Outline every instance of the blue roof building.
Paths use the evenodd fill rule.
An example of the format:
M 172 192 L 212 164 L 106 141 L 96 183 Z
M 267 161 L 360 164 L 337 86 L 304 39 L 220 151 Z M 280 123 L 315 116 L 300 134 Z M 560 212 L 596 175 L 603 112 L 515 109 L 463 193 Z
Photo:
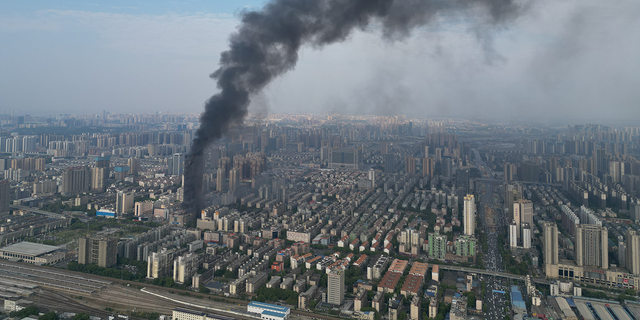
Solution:
M 269 320 L 283 320 L 288 318 L 290 314 L 290 308 L 278 305 L 270 304 L 262 302 L 252 301 L 247 307 L 248 312 L 260 314 L 262 319 Z

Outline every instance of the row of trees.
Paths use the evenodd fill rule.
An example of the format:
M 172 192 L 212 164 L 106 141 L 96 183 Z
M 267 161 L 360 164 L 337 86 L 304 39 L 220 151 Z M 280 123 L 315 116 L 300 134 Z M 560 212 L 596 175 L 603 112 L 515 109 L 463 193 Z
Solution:
M 100 267 L 94 264 L 90 264 L 84 265 L 74 261 L 67 263 L 67 269 L 73 271 L 77 271 L 101 276 L 124 279 L 125 280 L 134 280 L 141 281 L 146 278 L 146 265 L 142 268 L 138 268 L 138 272 L 135 274 L 127 270 L 122 270 L 115 268 L 106 268 Z
M 40 311 L 38 307 L 34 305 L 30 305 L 19 311 L 13 311 L 8 315 L 13 318 L 17 318 L 21 319 L 33 315 L 37 315 Z M 59 316 L 53 311 L 48 312 L 43 314 L 38 317 L 38 320 L 59 320 Z M 83 313 L 77 313 L 71 320 L 89 320 L 90 318 L 89 314 Z M 158 318 L 156 315 L 156 318 L 148 320 L 154 320 Z
M 256 295 L 254 299 L 257 301 L 264 302 L 268 300 L 271 301 L 278 301 L 282 300 L 286 302 L 291 305 L 297 305 L 298 297 L 298 293 L 292 290 L 288 290 L 279 288 L 266 288 L 266 286 L 263 286 L 256 291 L 257 297 Z

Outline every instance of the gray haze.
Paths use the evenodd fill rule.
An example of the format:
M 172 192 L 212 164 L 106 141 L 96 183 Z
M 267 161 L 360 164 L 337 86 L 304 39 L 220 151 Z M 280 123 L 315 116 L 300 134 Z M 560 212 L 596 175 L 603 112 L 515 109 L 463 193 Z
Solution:
M 489 51 L 470 29 L 478 24 L 458 15 L 437 14 L 428 26 L 417 28 L 408 36 L 390 43 L 381 39 L 382 26 L 374 24 L 366 29 L 353 31 L 347 40 L 321 49 L 303 45 L 295 72 L 288 72 L 266 86 L 260 109 L 275 112 L 323 112 L 335 110 L 346 113 L 398 112 L 434 116 L 476 116 L 527 119 L 534 117 L 562 118 L 570 122 L 606 119 L 639 119 L 640 53 L 640 1 L 626 0 L 607 2 L 592 0 L 536 0 L 527 12 L 492 33 L 493 45 Z M 0 110 L 33 115 L 66 113 L 137 112 L 201 112 L 204 101 L 218 90 L 207 75 L 217 68 L 219 54 L 228 48 L 228 36 L 238 27 L 238 17 L 203 14 L 159 14 L 154 12 L 108 13 L 89 11 L 42 10 L 31 14 L 5 14 L 0 3 L 0 106 Z M 389 102 L 399 108 L 388 108 Z
M 407 37 L 413 29 L 429 24 L 439 14 L 460 16 L 470 22 L 471 30 L 479 39 L 486 54 L 493 57 L 490 34 L 494 26 L 510 21 L 521 13 L 522 5 L 508 0 L 325 0 L 274 0 L 269 2 L 259 11 L 247 11 L 243 13 L 238 31 L 230 36 L 230 48 L 221 54 L 220 66 L 210 77 L 216 80 L 219 91 L 207 101 L 185 167 L 185 205 L 196 212 L 202 207 L 201 195 L 203 167 L 203 150 L 226 132 L 231 124 L 240 123 L 246 117 L 252 96 L 257 94 L 275 78 L 294 69 L 298 61 L 300 48 L 305 45 L 317 48 L 347 40 L 355 29 L 366 30 L 373 24 L 379 29 L 384 39 L 390 41 Z M 394 98 L 384 100 L 391 109 Z M 406 89 L 391 93 L 395 95 L 409 92 Z

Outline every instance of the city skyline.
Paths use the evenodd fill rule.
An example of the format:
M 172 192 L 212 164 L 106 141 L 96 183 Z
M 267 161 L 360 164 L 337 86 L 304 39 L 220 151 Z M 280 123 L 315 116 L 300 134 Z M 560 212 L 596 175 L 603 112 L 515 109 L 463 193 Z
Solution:
M 0 276 L 1 318 L 41 320 L 383 320 L 640 319 L 640 67 L 640 1 L 631 0 L 603 3 L 596 0 L 194 0 L 119 0 L 100 2 L 0 0 Z

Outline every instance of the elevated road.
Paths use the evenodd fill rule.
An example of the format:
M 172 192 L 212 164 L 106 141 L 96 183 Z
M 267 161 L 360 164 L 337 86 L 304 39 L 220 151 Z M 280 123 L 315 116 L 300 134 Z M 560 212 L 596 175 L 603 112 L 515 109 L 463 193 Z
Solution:
M 480 269 L 470 268 L 456 266 L 444 265 L 439 265 L 439 269 L 444 270 L 459 271 L 462 272 L 473 273 L 491 276 L 506 278 L 510 279 L 524 281 L 526 276 L 516 275 L 508 273 L 493 271 Z M 539 284 L 548 285 L 551 283 L 547 279 L 543 278 L 532 278 L 533 282 Z
M 454 266 L 444 265 L 439 265 L 439 268 L 443 270 L 459 271 L 463 272 L 480 274 L 511 279 L 524 281 L 525 277 L 523 276 L 506 273 L 502 272 L 479 269 L 470 268 Z
M 9 208 L 19 210 L 23 210 L 51 217 L 61 219 L 66 218 L 68 217 L 64 215 L 46 211 L 40 210 L 25 206 L 17 206 L 13 205 Z

